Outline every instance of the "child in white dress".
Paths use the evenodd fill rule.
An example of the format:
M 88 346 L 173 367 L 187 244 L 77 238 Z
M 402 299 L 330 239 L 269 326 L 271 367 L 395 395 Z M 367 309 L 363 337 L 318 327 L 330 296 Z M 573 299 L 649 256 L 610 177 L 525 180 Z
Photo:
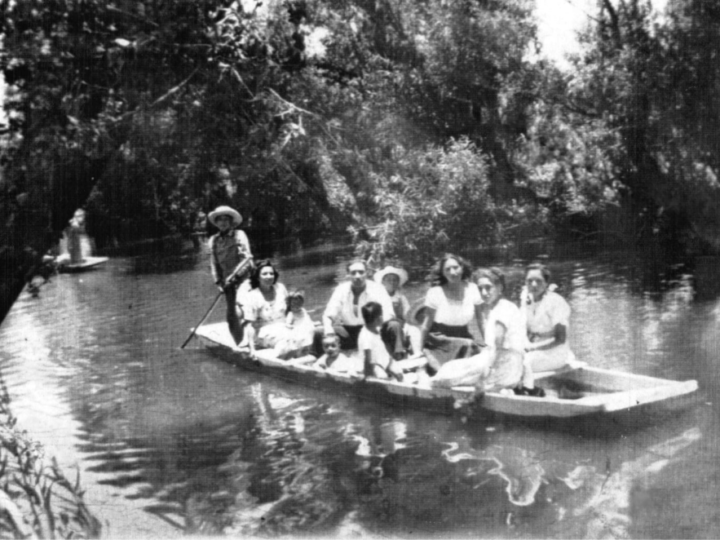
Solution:
M 307 355 L 313 342 L 315 327 L 313 322 L 308 313 L 303 307 L 305 298 L 303 291 L 291 291 L 287 296 L 287 310 L 285 323 L 287 328 L 283 338 L 278 341 L 274 347 L 274 351 L 278 358 L 285 359 L 289 359 L 296 358 Z

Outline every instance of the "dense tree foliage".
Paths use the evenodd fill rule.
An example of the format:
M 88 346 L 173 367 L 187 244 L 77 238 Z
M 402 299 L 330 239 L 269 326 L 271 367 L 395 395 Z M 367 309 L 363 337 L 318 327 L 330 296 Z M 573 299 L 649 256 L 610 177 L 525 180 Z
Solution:
M 585 49 L 566 72 L 538 58 L 532 0 L 275 0 L 271 1 L 3 0 L 1 67 L 10 89 L 6 105 L 10 120 L 3 147 L 3 174 L 0 196 L 4 220 L 3 267 L 20 274 L 60 231 L 76 207 L 87 206 L 90 230 L 100 244 L 192 231 L 204 225 L 203 214 L 220 202 L 239 207 L 253 236 L 316 238 L 324 232 L 353 230 L 362 252 L 424 264 L 440 250 L 463 249 L 504 241 L 523 232 L 578 231 L 588 235 L 609 228 L 628 239 L 666 236 L 673 230 L 703 241 L 704 248 L 718 247 L 717 166 L 718 8 L 712 0 L 673 0 L 666 17 L 658 20 L 645 0 L 602 0 L 597 18 L 584 35 Z M 608 222 L 623 216 L 622 228 Z
M 597 25 L 591 26 L 584 37 L 586 51 L 575 59 L 574 68 L 562 89 L 565 110 L 583 120 L 583 128 L 598 145 L 593 150 L 609 174 L 602 184 L 611 188 L 634 226 L 633 237 L 688 242 L 698 249 L 713 251 L 720 248 L 720 187 L 717 180 L 720 110 L 716 94 L 720 73 L 718 67 L 720 12 L 717 3 L 707 0 L 677 0 L 670 2 L 667 14 L 661 20 L 646 0 L 629 0 L 617 3 L 602 0 Z M 582 182 L 583 190 L 593 183 Z

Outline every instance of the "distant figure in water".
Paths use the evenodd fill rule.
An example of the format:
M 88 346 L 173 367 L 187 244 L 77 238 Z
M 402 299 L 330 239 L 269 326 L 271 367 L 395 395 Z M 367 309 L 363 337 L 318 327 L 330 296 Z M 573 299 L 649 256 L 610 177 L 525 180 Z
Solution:
M 67 247 L 70 258 L 70 264 L 79 264 L 83 262 L 86 255 L 89 256 L 89 242 L 86 231 L 85 211 L 82 209 L 77 209 L 74 214 L 73 218 L 69 222 L 69 226 L 66 230 Z

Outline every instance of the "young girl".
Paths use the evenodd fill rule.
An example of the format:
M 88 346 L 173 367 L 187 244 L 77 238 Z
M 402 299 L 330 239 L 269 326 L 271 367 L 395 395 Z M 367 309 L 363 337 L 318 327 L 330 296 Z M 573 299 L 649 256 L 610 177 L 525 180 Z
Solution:
M 278 358 L 286 359 L 295 358 L 306 355 L 313 342 L 315 330 L 314 324 L 308 313 L 304 308 L 304 292 L 300 290 L 294 290 L 288 293 L 286 300 L 286 321 L 287 332 L 283 338 L 275 345 L 274 350 Z
M 383 324 L 383 312 L 380 303 L 371 301 L 364 305 L 361 310 L 365 323 L 358 337 L 358 348 L 364 357 L 364 375 L 383 379 L 394 378 L 399 381 L 403 381 L 403 374 L 401 369 L 397 367 L 395 361 L 389 353 L 381 336 L 380 331 Z

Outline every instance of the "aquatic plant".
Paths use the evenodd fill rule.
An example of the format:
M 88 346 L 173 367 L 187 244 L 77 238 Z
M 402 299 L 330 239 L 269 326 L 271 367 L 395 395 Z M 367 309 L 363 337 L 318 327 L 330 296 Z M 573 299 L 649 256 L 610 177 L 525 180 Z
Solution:
M 101 531 L 101 524 L 90 512 L 83 500 L 83 492 L 80 487 L 79 476 L 72 483 L 62 472 L 55 458 L 50 459 L 49 465 L 42 445 L 32 440 L 26 432 L 16 427 L 17 419 L 10 409 L 10 399 L 4 383 L 0 379 L 0 538 L 97 538 Z

